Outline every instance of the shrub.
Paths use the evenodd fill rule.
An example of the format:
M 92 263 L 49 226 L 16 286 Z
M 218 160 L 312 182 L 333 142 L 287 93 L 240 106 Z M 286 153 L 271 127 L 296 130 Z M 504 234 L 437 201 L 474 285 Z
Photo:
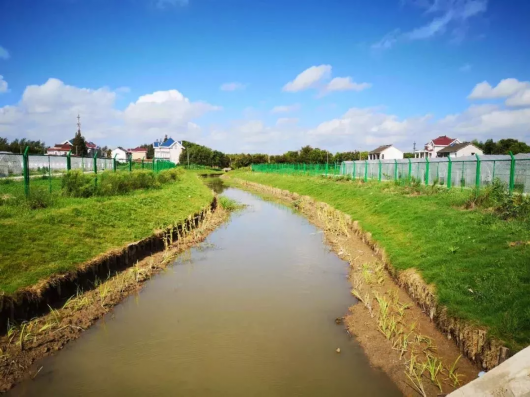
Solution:
M 157 175 L 157 179 L 160 184 L 168 183 L 169 182 L 176 181 L 180 180 L 181 175 L 185 172 L 184 171 L 183 169 L 174 168 L 172 169 L 162 171 L 158 174 Z
M 26 202 L 30 209 L 40 209 L 50 207 L 53 203 L 53 197 L 46 188 L 31 188 L 29 194 L 29 196 Z
M 79 170 L 72 170 L 74 171 L 69 171 L 63 176 L 62 181 L 62 189 L 64 194 L 71 197 L 88 197 L 93 196 L 95 192 L 94 175 L 85 174 Z

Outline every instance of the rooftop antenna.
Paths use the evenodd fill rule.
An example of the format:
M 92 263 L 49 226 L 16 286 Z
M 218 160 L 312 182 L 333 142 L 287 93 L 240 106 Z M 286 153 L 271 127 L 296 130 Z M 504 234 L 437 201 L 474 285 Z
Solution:
M 414 140 L 413 147 L 413 152 L 417 151 L 416 150 L 416 143 Z

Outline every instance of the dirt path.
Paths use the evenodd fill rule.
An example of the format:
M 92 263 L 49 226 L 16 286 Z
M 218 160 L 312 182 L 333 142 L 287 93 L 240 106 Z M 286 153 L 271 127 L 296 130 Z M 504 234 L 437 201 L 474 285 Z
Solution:
M 479 370 L 472 362 L 463 356 L 454 342 L 437 329 L 429 317 L 396 282 L 367 241 L 358 235 L 358 225 L 347 216 L 324 203 L 319 203 L 308 197 L 301 197 L 294 193 L 240 180 L 234 180 L 237 186 L 295 207 L 299 211 L 310 221 L 324 231 L 326 241 L 339 256 L 350 264 L 349 278 L 352 288 L 352 293 L 360 302 L 351 307 L 343 320 L 348 332 L 356 338 L 364 349 L 372 365 L 383 369 L 394 381 L 405 395 L 415 395 L 434 396 L 446 394 L 477 377 Z M 418 274 L 408 270 L 399 277 L 421 278 Z

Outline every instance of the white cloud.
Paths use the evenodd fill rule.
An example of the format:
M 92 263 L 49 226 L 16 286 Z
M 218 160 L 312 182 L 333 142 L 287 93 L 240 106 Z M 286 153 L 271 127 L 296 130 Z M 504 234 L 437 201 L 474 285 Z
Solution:
M 506 105 L 509 106 L 530 106 L 530 87 L 525 89 L 518 92 L 506 100 Z
M 220 90 L 225 91 L 231 91 L 242 90 L 246 89 L 247 85 L 237 82 L 231 82 L 229 83 L 225 83 L 220 86 Z
M 370 88 L 372 85 L 369 83 L 357 83 L 352 81 L 351 77 L 336 77 L 331 80 L 324 88 L 324 92 L 341 91 L 353 90 L 358 92 Z
M 300 104 L 292 104 L 294 105 L 289 105 L 275 106 L 271 111 L 271 113 L 275 114 L 280 113 L 288 113 L 297 111 L 301 108 Z
M 330 65 L 322 65 L 318 66 L 313 66 L 305 70 L 301 73 L 297 75 L 293 81 L 289 82 L 283 87 L 283 91 L 288 92 L 296 92 L 312 88 L 321 80 L 330 76 L 332 68 Z
M 200 127 L 192 121 L 206 113 L 220 108 L 203 102 L 192 102 L 176 90 L 160 91 L 139 97 L 137 101 L 129 104 L 124 111 L 115 108 L 116 92 L 104 87 L 96 90 L 66 85 L 60 80 L 51 78 L 45 84 L 29 86 L 25 89 L 21 100 L 17 105 L 0 107 L 0 135 L 11 139 L 23 137 L 43 140 L 49 145 L 68 139 L 76 130 L 76 115 L 81 114 L 82 131 L 86 138 L 101 144 L 130 146 L 152 141 L 166 134 L 175 135 L 175 139 L 184 139 L 193 137 L 200 133 Z
M 373 44 L 372 44 L 371 48 L 375 50 L 385 50 L 390 48 L 397 42 L 399 38 L 401 33 L 400 29 L 396 29 L 388 33 L 381 39 L 377 42 Z
M 405 37 L 411 40 L 418 40 L 427 39 L 437 34 L 444 32 L 448 23 L 454 18 L 453 13 L 449 12 L 444 15 L 438 18 L 433 19 L 430 23 L 405 34 Z
M 388 33 L 380 40 L 372 45 L 373 49 L 383 50 L 391 48 L 397 42 L 403 40 L 425 40 L 437 36 L 443 35 L 452 27 L 451 31 L 454 37 L 454 41 L 461 41 L 464 37 L 467 30 L 468 20 L 481 14 L 487 12 L 488 0 L 421 0 L 417 1 L 408 1 L 408 2 L 426 10 L 425 14 L 439 14 L 428 23 L 412 30 L 408 32 L 400 33 L 400 29 L 396 29 Z
M 485 81 L 476 85 L 471 93 L 468 98 L 471 99 L 491 99 L 504 98 L 509 97 L 525 89 L 530 88 L 530 82 L 523 82 L 518 80 L 514 78 L 508 78 L 500 81 L 496 87 L 492 87 L 487 81 Z
M 494 138 L 495 140 L 507 137 L 525 140 L 530 139 L 530 108 L 520 109 L 507 109 L 494 105 L 487 105 L 471 106 L 462 113 L 453 114 L 437 120 L 428 114 L 417 117 L 401 118 L 395 115 L 384 113 L 380 109 L 368 108 L 351 108 L 342 117 L 323 122 L 316 127 L 307 131 L 307 135 L 314 140 L 315 144 L 322 144 L 328 147 L 334 147 L 338 150 L 367 149 L 383 144 L 395 144 L 403 150 L 409 150 L 413 141 L 421 144 L 439 135 L 446 135 L 465 140 Z
M 280 118 L 276 121 L 276 125 L 279 126 L 289 124 L 294 124 L 298 123 L 299 119 L 297 118 Z
M 4 47 L 0 46 L 0 59 L 6 59 L 10 58 L 10 55 L 8 51 Z
M 472 67 L 472 65 L 468 63 L 467 63 L 463 65 L 459 68 L 460 73 L 461 72 L 466 73 L 470 71 L 471 71 Z
M 8 91 L 8 84 L 4 79 L 2 75 L 0 75 L 0 94 Z
M 118 87 L 115 91 L 115 92 L 120 93 L 130 93 L 131 91 L 130 87 L 124 86 L 120 87 Z

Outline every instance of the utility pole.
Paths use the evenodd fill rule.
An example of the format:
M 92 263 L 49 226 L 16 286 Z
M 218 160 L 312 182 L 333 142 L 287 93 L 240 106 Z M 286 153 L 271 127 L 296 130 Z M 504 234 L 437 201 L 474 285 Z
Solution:
M 413 147 L 413 153 L 415 153 L 416 149 L 416 143 L 414 140 Z

